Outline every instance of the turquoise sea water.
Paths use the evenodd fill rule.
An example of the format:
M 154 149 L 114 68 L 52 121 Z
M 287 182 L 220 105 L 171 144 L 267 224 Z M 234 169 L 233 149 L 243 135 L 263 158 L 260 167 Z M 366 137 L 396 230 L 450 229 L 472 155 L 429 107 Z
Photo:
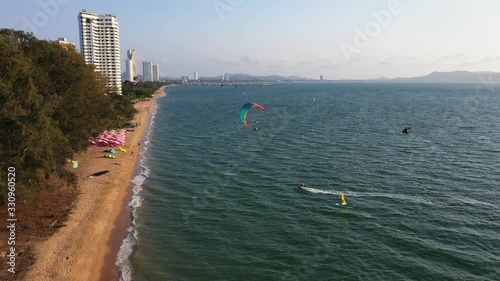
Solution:
M 123 246 L 133 250 L 130 256 L 121 256 L 123 280 L 171 280 L 436 280 L 500 280 L 500 85 L 459 84 L 335 83 L 282 83 L 264 87 L 174 86 L 166 89 L 167 97 L 157 100 L 157 107 L 142 153 L 142 175 L 135 178 L 134 223 L 129 241 Z M 254 108 L 249 114 L 250 122 L 256 121 L 257 131 L 244 127 L 239 119 L 239 109 L 247 102 L 256 102 L 266 107 L 266 112 Z M 341 192 L 345 192 L 350 209 L 337 208 Z M 408 124 L 414 129 L 408 136 L 400 131 Z M 297 188 L 304 181 L 306 189 Z

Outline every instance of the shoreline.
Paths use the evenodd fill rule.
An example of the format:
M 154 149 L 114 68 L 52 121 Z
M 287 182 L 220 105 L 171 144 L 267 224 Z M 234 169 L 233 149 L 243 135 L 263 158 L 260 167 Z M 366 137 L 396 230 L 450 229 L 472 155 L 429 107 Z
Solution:
M 132 209 L 129 205 L 132 199 L 134 184 L 133 182 L 129 182 L 127 189 L 127 195 L 124 199 L 120 212 L 113 223 L 113 227 L 108 238 L 107 245 L 110 250 L 106 255 L 100 271 L 100 280 L 119 280 L 121 276 L 120 268 L 117 264 L 117 256 L 123 243 L 124 239 L 127 239 L 129 234 L 129 229 L 132 225 L 133 216 Z M 141 166 L 140 162 L 141 158 L 140 150 L 138 148 L 137 157 L 130 180 L 141 174 Z M 150 112 L 154 112 L 156 105 L 156 99 L 165 96 L 164 89 L 169 86 L 163 86 L 156 91 L 153 97 L 155 103 Z M 147 118 L 146 126 L 139 142 L 143 143 L 147 133 L 150 129 L 152 115 L 148 113 Z
M 150 99 L 136 102 L 134 106 L 138 111 L 132 121 L 142 125 L 135 128 L 133 132 L 126 131 L 126 141 L 124 147 L 128 152 L 117 152 L 116 159 L 107 159 L 102 157 L 105 147 L 90 147 L 83 153 L 73 156 L 80 163 L 77 172 L 79 180 L 77 202 L 64 226 L 44 241 L 35 245 L 35 252 L 36 260 L 22 280 L 76 280 L 119 280 L 119 270 L 116 264 L 117 255 L 123 240 L 128 234 L 128 229 L 131 224 L 131 211 L 128 204 L 132 195 L 132 178 L 137 174 L 136 169 L 140 159 L 139 146 L 148 130 L 150 114 L 156 105 L 156 99 L 165 95 L 164 90 L 166 86 L 161 86 Z M 110 170 L 107 174 L 92 179 L 87 176 L 101 170 Z

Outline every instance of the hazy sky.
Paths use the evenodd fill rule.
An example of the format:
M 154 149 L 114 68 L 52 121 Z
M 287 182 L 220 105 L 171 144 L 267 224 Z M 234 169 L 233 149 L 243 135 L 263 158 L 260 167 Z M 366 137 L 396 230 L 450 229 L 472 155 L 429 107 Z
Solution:
M 471 70 L 500 71 L 500 0 L 374 0 L 368 1 L 318 0 L 314 1 L 298 0 L 185 0 L 130 1 L 106 0 L 24 0 L 4 2 L 0 18 L 0 28 L 21 29 L 34 32 L 38 38 L 54 40 L 65 36 L 79 47 L 78 14 L 82 9 L 99 14 L 115 14 L 120 26 L 120 44 L 122 56 L 122 71 L 125 70 L 125 53 L 128 48 L 135 48 L 138 56 L 138 70 L 142 73 L 142 60 L 149 60 L 160 64 L 161 76 L 178 77 L 185 74 L 192 78 L 194 70 L 198 70 L 201 76 L 215 76 L 226 72 L 259 75 L 279 74 L 318 78 L 321 74 L 327 79 L 337 79 L 420 76 L 435 71 Z

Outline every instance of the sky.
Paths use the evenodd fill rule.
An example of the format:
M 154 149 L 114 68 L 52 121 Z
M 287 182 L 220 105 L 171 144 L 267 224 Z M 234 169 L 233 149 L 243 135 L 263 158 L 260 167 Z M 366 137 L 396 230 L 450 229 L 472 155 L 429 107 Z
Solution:
M 361 0 L 355 1 L 333 0 L 154 0 L 133 1 L 114 0 L 25 0 L 4 2 L 0 18 L 0 27 L 33 32 L 38 39 L 55 40 L 59 37 L 65 37 L 79 47 L 78 13 L 83 9 L 93 13 L 115 15 L 120 27 L 121 69 L 125 71 L 126 50 L 134 47 L 137 55 L 138 72 L 142 75 L 142 61 L 149 60 L 160 65 L 160 75 L 169 77 L 192 76 L 196 69 L 200 76 L 219 76 L 224 73 L 243 73 L 255 75 L 294 75 L 317 79 L 322 75 L 327 79 L 362 79 L 424 76 L 434 71 L 452 71 L 459 70 L 500 72 L 500 38 L 498 30 L 500 23 L 500 0 Z

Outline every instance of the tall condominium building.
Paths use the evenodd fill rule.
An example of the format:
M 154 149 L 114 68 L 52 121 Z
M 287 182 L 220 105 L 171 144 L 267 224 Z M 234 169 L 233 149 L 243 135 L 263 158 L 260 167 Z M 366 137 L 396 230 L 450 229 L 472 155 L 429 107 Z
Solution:
M 195 69 L 194 74 L 194 80 L 197 81 L 199 80 L 198 70 L 197 72 Z
M 159 77 L 159 64 L 153 64 L 152 67 L 152 80 L 156 82 L 158 82 L 160 80 Z
M 223 80 L 226 81 L 230 81 L 230 74 L 229 73 L 225 73 L 224 78 Z
M 80 50 L 87 64 L 94 64 L 95 70 L 103 74 L 108 77 L 108 87 L 113 89 L 116 93 L 121 94 L 121 76 L 120 57 L 119 34 L 119 25 L 114 15 L 109 14 L 101 15 L 87 12 L 83 9 L 78 16 L 80 36 Z
M 153 81 L 153 77 L 152 76 L 153 72 L 152 63 L 151 61 L 144 61 L 143 64 L 143 81 Z
M 136 58 L 136 54 L 135 49 L 129 49 L 127 50 L 126 69 L 126 76 L 128 81 L 136 81 L 137 79 L 137 73 Z

